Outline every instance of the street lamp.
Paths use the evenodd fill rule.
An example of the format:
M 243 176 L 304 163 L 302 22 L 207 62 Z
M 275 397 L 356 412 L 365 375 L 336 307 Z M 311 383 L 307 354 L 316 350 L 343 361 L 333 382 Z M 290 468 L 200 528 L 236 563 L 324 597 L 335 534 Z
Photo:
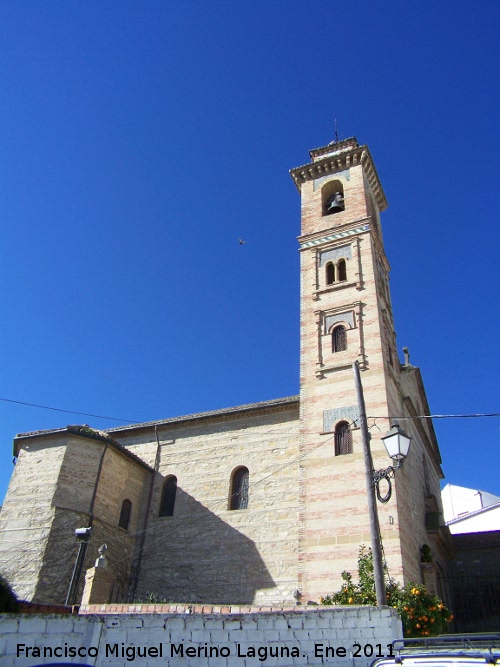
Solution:
M 381 438 L 386 448 L 388 455 L 393 461 L 393 470 L 397 470 L 401 467 L 404 460 L 408 454 L 411 438 L 402 431 L 400 429 L 398 424 L 394 423 L 390 431 L 386 435 Z

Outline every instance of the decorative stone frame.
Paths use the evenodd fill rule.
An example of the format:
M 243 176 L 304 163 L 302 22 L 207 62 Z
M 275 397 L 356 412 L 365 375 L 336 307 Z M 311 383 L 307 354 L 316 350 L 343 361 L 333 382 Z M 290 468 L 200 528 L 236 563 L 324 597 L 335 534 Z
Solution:
M 351 234 L 348 232 L 338 240 L 328 245 L 324 245 L 312 247 L 310 251 L 314 254 L 315 268 L 314 281 L 312 287 L 313 299 L 318 300 L 322 294 L 350 287 L 355 287 L 359 292 L 364 286 L 361 258 L 360 245 L 361 241 L 358 235 L 347 239 Z M 338 261 L 342 259 L 346 260 L 346 279 L 341 281 L 337 280 L 330 284 L 327 283 L 326 272 L 326 266 L 330 260 L 334 265 L 337 270 Z M 356 232 L 361 231 L 357 228 Z
M 357 359 L 364 368 L 365 360 L 362 321 L 362 306 L 361 301 L 325 311 L 315 311 L 316 318 L 318 349 L 315 373 L 318 379 L 325 378 L 325 374 L 349 367 Z M 340 325 L 345 326 L 347 338 L 347 350 L 332 352 L 331 336 L 334 328 Z M 350 332 L 358 331 L 358 338 Z

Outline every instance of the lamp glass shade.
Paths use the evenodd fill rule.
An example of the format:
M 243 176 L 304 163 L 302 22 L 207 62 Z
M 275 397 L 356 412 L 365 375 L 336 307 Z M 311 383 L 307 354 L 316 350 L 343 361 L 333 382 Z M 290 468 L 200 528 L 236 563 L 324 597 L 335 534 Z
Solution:
M 407 457 L 411 440 L 412 439 L 399 429 L 399 425 L 394 425 L 388 433 L 381 439 L 383 441 L 389 456 L 393 459 L 401 460 Z

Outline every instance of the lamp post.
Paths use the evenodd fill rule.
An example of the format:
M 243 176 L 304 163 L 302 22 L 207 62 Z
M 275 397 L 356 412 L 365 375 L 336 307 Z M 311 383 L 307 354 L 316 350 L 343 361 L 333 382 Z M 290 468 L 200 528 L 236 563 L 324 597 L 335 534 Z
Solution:
M 360 419 L 360 427 L 365 467 L 365 476 L 368 504 L 374 571 L 375 588 L 378 607 L 387 605 L 383 570 L 382 551 L 378 513 L 375 500 L 375 490 L 380 480 L 384 478 L 388 479 L 389 475 L 395 470 L 401 467 L 403 461 L 407 455 L 411 439 L 405 434 L 400 431 L 398 426 L 394 425 L 390 432 L 382 438 L 389 455 L 393 460 L 394 465 L 382 471 L 374 471 L 370 445 L 370 436 L 368 431 L 365 405 L 359 367 L 359 363 L 355 361 L 353 367 Z M 386 501 L 390 498 L 389 494 Z

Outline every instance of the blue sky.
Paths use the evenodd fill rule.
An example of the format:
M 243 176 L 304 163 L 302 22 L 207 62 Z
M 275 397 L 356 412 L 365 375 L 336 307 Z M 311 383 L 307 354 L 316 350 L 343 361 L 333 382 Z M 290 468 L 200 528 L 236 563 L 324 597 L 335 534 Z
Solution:
M 498 2 L 314 3 L 275 0 L 251 3 L 151 0 L 63 1 L 0 2 L 0 62 L 3 102 L 0 108 L 1 398 L 135 421 L 144 421 L 298 394 L 299 277 L 298 272 L 299 196 L 287 170 L 308 161 L 308 150 L 333 140 L 335 118 L 341 138 L 352 136 L 369 145 L 390 206 L 381 218 L 391 270 L 391 286 L 399 349 L 409 346 L 412 363 L 421 367 L 433 414 L 500 413 L 498 394 L 498 36 Z M 446 481 L 498 493 L 500 418 L 436 420 Z M 124 422 L 54 412 L 0 400 L 0 497 L 4 495 L 11 472 L 12 440 L 16 433 L 84 422 L 102 430 Z

